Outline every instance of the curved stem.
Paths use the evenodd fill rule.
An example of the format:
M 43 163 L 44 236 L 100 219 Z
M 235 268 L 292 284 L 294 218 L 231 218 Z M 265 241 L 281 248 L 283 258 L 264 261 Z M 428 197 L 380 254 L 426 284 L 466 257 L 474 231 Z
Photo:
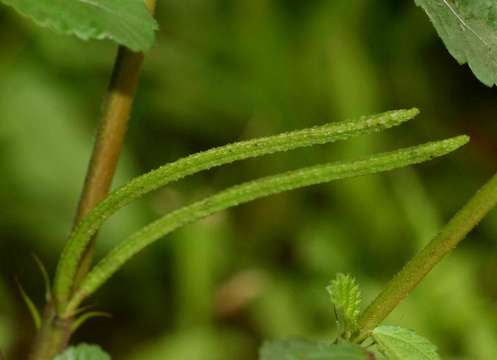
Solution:
M 497 174 L 495 174 L 455 215 L 436 237 L 408 262 L 400 272 L 390 281 L 386 287 L 365 310 L 360 317 L 359 321 L 360 331 L 357 341 L 361 341 L 368 336 L 369 332 L 381 323 L 401 301 L 405 299 L 409 294 L 439 262 L 457 246 L 466 236 L 497 204 Z

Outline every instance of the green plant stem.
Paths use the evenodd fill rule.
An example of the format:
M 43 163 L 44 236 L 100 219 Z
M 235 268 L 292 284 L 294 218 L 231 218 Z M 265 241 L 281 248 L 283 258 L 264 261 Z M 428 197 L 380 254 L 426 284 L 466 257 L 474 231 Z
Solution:
M 29 359 L 32 360 L 51 360 L 67 346 L 71 335 L 71 325 L 73 321 L 73 317 L 66 317 L 62 318 L 58 315 L 53 302 L 49 302 L 45 308 L 42 324 L 34 343 Z
M 408 262 L 398 274 L 390 281 L 386 287 L 366 309 L 361 315 L 359 320 L 360 332 L 356 341 L 361 341 L 392 312 L 399 303 L 407 297 L 410 293 L 437 264 L 459 244 L 466 236 L 486 215 L 497 203 L 497 173 L 470 199 L 462 209 L 458 211 L 455 215 L 436 237 Z
M 460 136 L 454 138 L 425 144 L 386 153 L 378 154 L 359 160 L 326 164 L 309 167 L 256 180 L 232 187 L 217 194 L 168 214 L 132 235 L 113 250 L 96 265 L 84 279 L 71 300 L 63 315 L 72 316 L 84 299 L 93 293 L 104 283 L 121 267 L 135 255 L 146 247 L 162 237 L 183 226 L 217 212 L 260 198 L 281 192 L 330 181 L 386 171 L 401 167 L 426 161 L 436 157 L 446 155 L 468 142 L 468 136 Z
M 392 111 L 372 116 L 366 116 L 356 120 L 332 123 L 321 126 L 253 140 L 244 141 L 215 148 L 188 156 L 172 163 L 167 164 L 135 179 L 112 193 L 86 216 L 74 231 L 65 247 L 58 265 L 55 279 L 54 290 L 57 298 L 67 298 L 70 294 L 79 261 L 89 241 L 106 219 L 133 200 L 153 190 L 189 175 L 218 166 L 240 160 L 303 147 L 347 139 L 399 125 L 415 116 L 420 112 L 416 109 Z
M 125 48 L 120 45 L 118 52 L 100 122 L 92 155 L 74 223 L 74 227 L 108 194 L 120 155 L 132 107 L 144 57 L 143 53 L 135 53 Z M 73 317 L 60 318 L 58 309 L 64 306 L 68 299 L 63 297 L 56 297 L 48 302 L 45 308 L 41 328 L 36 337 L 30 356 L 30 360 L 51 360 L 67 346 L 70 339 Z M 84 251 L 83 255 L 78 263 L 78 268 L 73 286 L 86 274 L 91 265 L 94 249 L 94 236 Z M 153 14 L 155 9 L 156 0 L 146 0 L 146 5 Z

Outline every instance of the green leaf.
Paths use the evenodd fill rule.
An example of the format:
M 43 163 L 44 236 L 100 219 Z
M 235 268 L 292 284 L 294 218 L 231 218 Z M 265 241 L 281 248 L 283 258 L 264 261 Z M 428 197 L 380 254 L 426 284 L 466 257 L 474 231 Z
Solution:
M 31 315 L 36 329 L 39 330 L 41 327 L 41 317 L 40 313 L 32 300 L 18 281 L 17 284 L 21 295 Z
M 286 191 L 336 180 L 377 173 L 427 161 L 439 156 L 445 155 L 455 150 L 468 142 L 470 137 L 464 136 L 460 136 L 445 140 L 438 141 L 385 153 L 377 154 L 360 160 L 322 164 L 267 177 L 229 188 L 205 199 L 179 209 L 166 215 L 133 234 L 101 260 L 87 275 L 65 309 L 60 309 L 68 314 L 72 314 L 77 308 L 83 299 L 92 294 L 129 260 L 142 250 L 164 236 L 186 225 L 210 215 L 226 209 L 264 197 Z
M 474 74 L 481 82 L 490 87 L 497 83 L 497 7 L 494 0 L 415 0 L 416 4 L 422 7 L 428 15 L 452 56 L 461 64 L 468 63 Z
M 154 42 L 154 32 L 159 27 L 145 5 L 144 0 L 0 0 L 6 4 L 12 6 L 20 13 L 33 19 L 38 25 L 43 26 L 64 34 L 75 35 L 83 40 L 96 39 L 110 39 L 135 51 L 145 51 L 150 49 Z
M 372 336 L 378 345 L 380 350 L 387 355 L 390 360 L 435 360 L 440 358 L 436 350 L 436 346 L 431 343 L 426 339 L 416 334 L 414 331 L 395 326 L 381 326 L 373 329 Z
M 331 282 L 327 289 L 331 297 L 331 300 L 334 306 L 337 319 L 337 325 L 340 338 L 341 337 L 347 339 L 358 329 L 358 318 L 360 313 L 361 293 L 358 285 L 353 277 L 349 275 L 337 274 L 336 279 Z
M 111 360 L 111 357 L 106 353 L 99 347 L 95 345 L 81 344 L 69 348 L 61 354 L 55 357 L 54 360 Z
M 260 360 L 364 360 L 368 359 L 368 353 L 363 349 L 357 346 L 348 343 L 338 344 L 331 344 L 316 342 L 312 342 L 301 340 L 289 340 L 285 341 L 266 342 L 260 350 Z

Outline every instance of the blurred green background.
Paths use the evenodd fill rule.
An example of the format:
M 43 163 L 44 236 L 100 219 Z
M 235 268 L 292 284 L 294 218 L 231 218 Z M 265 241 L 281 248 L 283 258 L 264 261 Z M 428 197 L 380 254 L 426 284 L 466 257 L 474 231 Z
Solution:
M 181 156 L 226 143 L 397 108 L 420 107 L 422 116 L 402 127 L 352 141 L 242 162 L 192 177 L 161 190 L 120 212 L 100 233 L 99 252 L 100 256 L 130 233 L 168 211 L 236 183 L 300 166 L 363 155 L 464 133 L 472 135 L 472 143 L 453 155 L 411 169 L 319 186 L 267 198 L 206 219 L 164 239 L 131 262 L 91 302 L 97 309 L 112 312 L 113 319 L 97 319 L 85 324 L 73 341 L 98 342 L 118 360 L 201 360 L 256 359 L 258 346 L 265 339 L 299 336 L 325 340 L 334 336 L 334 321 L 325 287 L 337 272 L 352 272 L 363 286 L 365 303 L 370 301 L 392 275 L 415 253 L 497 168 L 497 154 L 495 90 L 485 87 L 449 56 L 424 13 L 411 1 L 379 0 L 160 0 L 157 17 L 161 26 L 156 47 L 147 55 L 142 81 L 115 185 Z M 72 221 L 91 148 L 96 123 L 113 62 L 116 47 L 103 41 L 86 43 L 41 29 L 7 8 L 0 7 L 0 346 L 10 359 L 24 359 L 34 331 L 15 284 L 16 276 L 40 306 L 43 301 L 43 282 L 30 254 L 37 254 L 52 273 Z M 412 328 L 438 345 L 444 359 L 497 359 L 497 212 L 493 212 L 471 235 L 390 317 L 386 322 Z

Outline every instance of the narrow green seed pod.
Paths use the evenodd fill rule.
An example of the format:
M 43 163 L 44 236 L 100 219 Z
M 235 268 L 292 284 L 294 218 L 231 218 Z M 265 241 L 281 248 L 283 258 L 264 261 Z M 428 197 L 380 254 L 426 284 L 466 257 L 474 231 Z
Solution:
M 469 136 L 460 136 L 445 140 L 438 141 L 385 153 L 378 154 L 359 160 L 344 162 L 339 162 L 313 166 L 268 177 L 238 185 L 166 215 L 132 235 L 103 258 L 85 278 L 65 311 L 69 314 L 76 309 L 82 300 L 93 293 L 121 267 L 136 254 L 155 241 L 177 229 L 185 225 L 220 211 L 260 198 L 281 192 L 340 179 L 354 177 L 386 171 L 430 160 L 447 154 L 457 149 L 469 141 Z
M 240 142 L 215 148 L 188 156 L 172 163 L 167 164 L 142 176 L 136 178 L 113 192 L 84 218 L 71 235 L 63 251 L 57 268 L 54 286 L 55 296 L 59 303 L 63 303 L 69 296 L 80 259 L 91 238 L 109 217 L 132 201 L 152 191 L 190 175 L 206 170 L 233 162 L 298 148 L 344 140 L 369 133 L 376 132 L 399 125 L 413 118 L 419 113 L 419 109 L 412 109 L 391 111 L 371 116 L 364 116 L 359 119 L 333 123 L 258 139 Z

